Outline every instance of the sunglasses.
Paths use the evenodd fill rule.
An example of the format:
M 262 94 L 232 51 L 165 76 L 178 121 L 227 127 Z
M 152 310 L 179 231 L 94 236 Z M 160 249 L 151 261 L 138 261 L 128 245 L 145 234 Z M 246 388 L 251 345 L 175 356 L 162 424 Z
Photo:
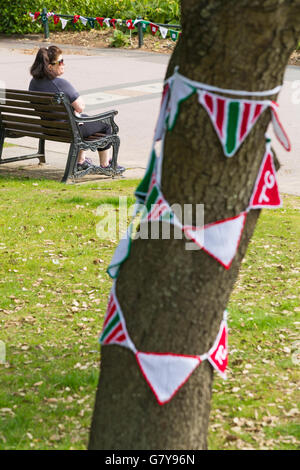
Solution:
M 61 60 L 51 63 L 53 65 L 60 64 L 58 65 L 63 65 L 64 63 L 64 59 L 62 58 Z

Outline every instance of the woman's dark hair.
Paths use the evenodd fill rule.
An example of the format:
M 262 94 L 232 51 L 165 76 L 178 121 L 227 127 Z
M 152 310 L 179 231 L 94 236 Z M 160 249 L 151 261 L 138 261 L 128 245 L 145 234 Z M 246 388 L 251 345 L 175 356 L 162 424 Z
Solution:
M 56 46 L 50 46 L 47 48 L 40 48 L 37 54 L 34 62 L 30 69 L 31 76 L 36 79 L 41 79 L 45 78 L 52 79 L 57 76 L 49 69 L 49 64 L 54 64 L 59 56 L 63 52 Z

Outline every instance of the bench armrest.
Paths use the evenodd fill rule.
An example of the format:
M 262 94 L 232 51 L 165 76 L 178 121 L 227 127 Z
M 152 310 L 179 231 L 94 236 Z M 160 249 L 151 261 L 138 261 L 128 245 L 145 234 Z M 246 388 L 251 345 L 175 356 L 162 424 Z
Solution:
M 95 115 L 89 116 L 79 117 L 75 115 L 74 114 L 74 119 L 77 124 L 79 125 L 85 123 L 98 121 L 102 121 L 106 122 L 109 121 L 112 127 L 114 135 L 118 133 L 119 129 L 117 125 L 114 120 L 114 116 L 119 112 L 115 110 L 111 110 L 106 112 Z
M 111 118 L 112 119 L 117 113 L 118 115 L 118 111 L 114 110 L 113 110 L 111 111 L 110 111 L 102 113 L 95 115 L 81 117 L 74 115 L 74 118 L 76 122 L 80 123 L 97 121 L 99 120 Z

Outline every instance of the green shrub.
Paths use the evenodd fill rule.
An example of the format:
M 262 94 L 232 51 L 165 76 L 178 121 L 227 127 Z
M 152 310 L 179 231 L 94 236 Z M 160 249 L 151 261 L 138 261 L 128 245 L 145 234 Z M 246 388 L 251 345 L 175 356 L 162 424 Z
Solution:
M 128 36 L 121 31 L 116 29 L 114 32 L 113 36 L 110 40 L 110 46 L 113 47 L 119 48 L 120 47 L 125 47 L 129 45 L 129 40 Z
M 63 14 L 70 15 L 79 14 L 86 17 L 105 17 L 125 19 L 134 19 L 139 16 L 145 19 L 158 23 L 165 23 L 178 24 L 180 20 L 180 13 L 179 0 L 21 0 L 11 0 L 8 2 L 1 1 L 6 5 L 1 7 L 1 12 L 0 33 L 11 34 L 21 34 L 43 32 L 41 18 L 33 22 L 28 14 L 29 10 L 33 13 L 37 11 L 42 12 L 43 7 L 58 14 Z M 71 30 L 74 28 L 77 30 L 89 28 L 87 26 L 82 25 L 80 21 L 74 25 L 69 21 L 65 29 Z M 50 30 L 57 30 L 61 29 L 61 25 L 54 26 L 52 19 L 49 22 Z M 96 24 L 96 28 L 100 27 Z

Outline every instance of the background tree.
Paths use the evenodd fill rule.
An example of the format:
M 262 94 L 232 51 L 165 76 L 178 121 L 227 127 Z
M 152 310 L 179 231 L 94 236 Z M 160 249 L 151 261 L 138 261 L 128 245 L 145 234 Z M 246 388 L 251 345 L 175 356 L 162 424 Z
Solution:
M 142 351 L 202 354 L 210 348 L 214 341 L 243 257 L 259 216 L 260 210 L 251 210 L 247 218 L 238 252 L 230 269 L 226 270 L 203 251 L 188 251 L 184 249 L 184 240 L 138 240 L 133 243 L 131 256 L 122 266 L 117 285 L 117 295 L 125 317 L 129 333 L 135 345 Z M 179 65 L 179 72 L 190 79 L 224 88 L 253 91 L 269 90 L 282 83 L 284 71 L 289 57 L 299 38 L 300 26 L 300 0 L 213 0 L 209 1 L 181 0 L 182 34 L 168 66 L 167 77 L 173 73 L 175 65 Z M 167 405 L 159 406 L 141 373 L 131 351 L 117 346 L 102 347 L 101 373 L 97 393 L 89 445 L 89 449 L 206 449 L 213 376 L 212 366 L 206 360 L 197 368 L 188 381 Z M 263 113 L 234 158 L 226 158 L 207 114 L 194 95 L 183 103 L 173 131 L 166 135 L 162 190 L 169 203 L 192 204 L 203 203 L 205 207 L 205 223 L 236 216 L 247 207 L 265 148 L 264 135 L 270 120 L 269 111 Z

